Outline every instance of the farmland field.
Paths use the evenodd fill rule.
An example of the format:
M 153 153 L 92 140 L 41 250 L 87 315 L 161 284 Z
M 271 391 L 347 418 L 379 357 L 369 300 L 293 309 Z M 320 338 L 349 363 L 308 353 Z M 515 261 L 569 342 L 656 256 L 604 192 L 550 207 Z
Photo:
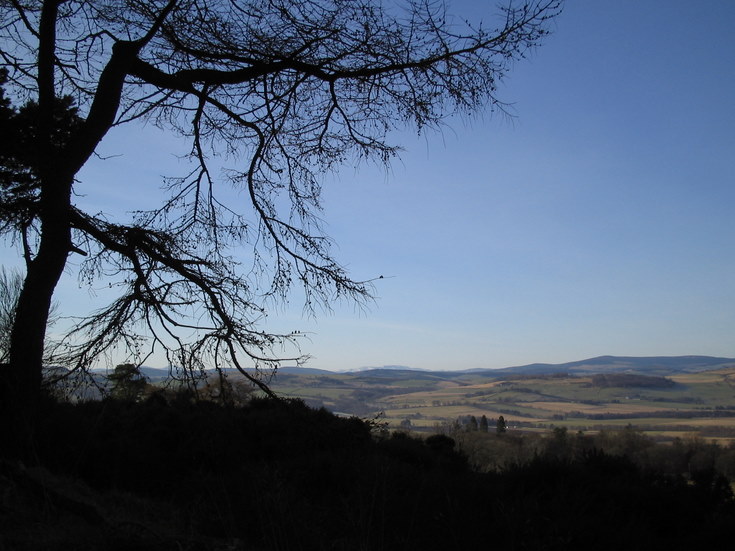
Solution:
M 404 371 L 382 372 L 377 377 L 370 373 L 314 373 L 293 371 L 277 376 L 273 382 L 273 389 L 282 396 L 301 398 L 311 405 L 326 408 L 341 414 L 370 418 L 378 417 L 390 427 L 426 431 L 484 416 L 493 423 L 501 414 L 513 430 L 537 432 L 559 427 L 582 432 L 619 428 L 631 425 L 663 440 L 695 435 L 726 442 L 735 441 L 735 366 L 721 369 L 692 373 L 679 373 L 668 376 L 573 374 L 563 373 L 490 378 L 487 373 L 453 375 L 446 373 Z

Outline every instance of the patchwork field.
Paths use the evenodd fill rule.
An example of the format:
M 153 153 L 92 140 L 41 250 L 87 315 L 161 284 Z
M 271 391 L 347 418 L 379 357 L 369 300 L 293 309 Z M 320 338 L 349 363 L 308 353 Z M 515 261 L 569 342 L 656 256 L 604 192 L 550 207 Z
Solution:
M 302 398 L 311 405 L 324 407 L 341 414 L 377 419 L 393 428 L 410 428 L 414 430 L 432 430 L 446 425 L 467 423 L 473 417 L 478 420 L 484 415 L 493 427 L 496 419 L 502 415 L 513 430 L 538 432 L 558 427 L 584 432 L 621 428 L 631 425 L 662 439 L 694 435 L 726 441 L 735 440 L 735 365 L 720 369 L 690 373 L 678 373 L 667 376 L 620 373 L 501 375 L 490 372 L 454 374 L 450 372 L 433 372 L 402 370 L 376 370 L 372 372 L 342 373 L 315 372 L 295 369 L 285 370 L 272 381 L 273 389 L 283 396 Z

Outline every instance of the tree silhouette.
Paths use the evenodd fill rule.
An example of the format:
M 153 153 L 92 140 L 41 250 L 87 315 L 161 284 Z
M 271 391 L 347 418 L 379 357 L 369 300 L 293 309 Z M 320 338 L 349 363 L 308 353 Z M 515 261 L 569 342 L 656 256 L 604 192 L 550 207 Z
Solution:
M 113 398 L 125 401 L 135 401 L 141 396 L 147 384 L 147 380 L 141 373 L 138 366 L 131 364 L 121 364 L 116 366 L 111 374 L 107 378 L 111 385 L 110 394 Z
M 394 128 L 433 128 L 451 114 L 471 112 L 485 105 L 501 108 L 495 87 L 512 66 L 547 33 L 547 24 L 560 10 L 560 0 L 536 0 L 505 6 L 494 29 L 450 19 L 442 2 L 408 1 L 392 7 L 370 0 L 272 0 L 264 3 L 227 0 L 41 0 L 0 3 L 0 67 L 7 70 L 7 88 L 12 97 L 31 100 L 36 114 L 30 149 L 34 152 L 33 183 L 23 189 L 29 206 L 21 224 L 3 226 L 23 240 L 28 267 L 11 339 L 9 383 L 4 396 L 6 407 L 32 409 L 40 385 L 44 331 L 53 293 L 70 253 L 83 253 L 80 276 L 84 282 L 104 278 L 121 290 L 118 298 L 74 327 L 58 360 L 73 368 L 85 368 L 98 358 L 122 350 L 138 365 L 152 352 L 165 349 L 170 363 L 188 369 L 235 367 L 268 393 L 267 385 L 245 367 L 270 368 L 277 366 L 276 350 L 299 335 L 266 333 L 261 327 L 268 300 L 284 298 L 294 284 L 303 288 L 307 311 L 341 298 L 363 301 L 371 297 L 371 282 L 353 280 L 334 258 L 318 221 L 321 174 L 349 160 L 389 162 L 399 149 L 387 139 Z M 85 186 L 74 179 L 112 127 L 146 121 L 189 139 L 190 173 L 166 179 L 167 200 L 132 214 L 127 222 L 111 221 L 102 214 L 82 211 L 74 198 Z M 58 104 L 73 97 L 75 122 L 61 140 L 56 138 Z M 245 191 L 243 204 L 225 203 L 218 193 L 223 180 Z M 246 265 L 238 265 L 232 253 L 247 247 L 251 254 Z M 218 176 L 211 161 L 220 155 L 228 170 Z
M 475 416 L 471 415 L 469 420 L 467 428 L 468 431 L 478 431 L 478 422 Z
M 22 275 L 16 271 L 8 271 L 3 267 L 0 273 L 0 363 L 6 363 L 9 358 L 10 340 L 10 335 L 14 321 L 18 297 L 22 289 L 23 279 Z
M 1 266 L 0 271 L 0 364 L 6 364 L 9 358 L 11 339 L 11 334 L 15 319 L 15 315 L 18 301 L 23 285 L 24 277 L 21 271 L 14 269 L 7 269 Z M 58 319 L 58 305 L 53 303 L 49 315 L 48 324 L 53 325 Z M 45 348 L 45 357 L 50 359 L 51 353 L 52 345 L 48 342 Z
M 0 134 L 2 140 L 0 150 L 0 232 L 9 233 L 20 238 L 24 258 L 28 265 L 32 259 L 31 237 L 34 223 L 39 214 L 38 196 L 40 191 L 40 168 L 44 162 L 38 147 L 39 127 L 39 104 L 32 100 L 28 101 L 18 109 L 13 106 L 10 98 L 5 97 L 5 88 L 8 78 L 7 68 L 1 68 L 0 73 Z M 83 122 L 73 104 L 73 98 L 69 95 L 53 99 L 50 129 L 50 140 L 57 149 L 64 147 Z

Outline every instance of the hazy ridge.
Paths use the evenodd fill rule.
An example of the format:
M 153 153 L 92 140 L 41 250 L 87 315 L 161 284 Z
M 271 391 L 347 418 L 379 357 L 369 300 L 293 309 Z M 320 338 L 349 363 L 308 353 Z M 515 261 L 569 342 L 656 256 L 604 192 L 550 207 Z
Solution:
M 538 363 L 502 368 L 481 368 L 465 370 L 427 370 L 419 368 L 400 366 L 371 367 L 353 371 L 330 371 L 312 368 L 286 367 L 279 369 L 280 373 L 289 374 L 315 375 L 320 374 L 344 374 L 365 377 L 403 377 L 416 378 L 420 372 L 433 378 L 459 379 L 467 375 L 477 375 L 495 378 L 518 374 L 543 375 L 564 372 L 571 374 L 591 374 L 611 372 L 626 372 L 662 376 L 683 373 L 694 373 L 731 367 L 735 367 L 735 358 L 716 357 L 699 355 L 638 357 L 606 355 L 587 359 L 557 364 Z

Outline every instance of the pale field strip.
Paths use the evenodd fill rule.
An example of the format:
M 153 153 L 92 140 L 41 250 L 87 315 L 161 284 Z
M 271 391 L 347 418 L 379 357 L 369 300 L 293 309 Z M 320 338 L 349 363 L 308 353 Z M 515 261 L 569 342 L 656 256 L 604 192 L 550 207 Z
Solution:
M 667 377 L 676 383 L 685 384 L 700 384 L 702 383 L 709 384 L 726 381 L 724 377 L 718 374 L 710 374 L 706 373 L 695 374 L 675 375 Z
M 684 374 L 672 375 L 667 377 L 675 382 L 684 384 L 691 383 L 706 383 L 710 384 L 720 382 L 730 385 L 735 385 L 735 370 L 716 370 L 718 371 L 705 372 L 707 371 L 694 374 Z
M 657 412 L 661 412 L 664 408 L 660 406 L 649 406 L 638 404 L 618 403 L 607 403 L 596 405 L 573 402 L 534 401 L 536 402 L 524 402 L 524 406 L 530 407 L 555 413 L 577 411 L 586 414 L 619 414 Z
M 467 397 L 466 395 L 475 392 L 484 391 L 493 387 L 498 386 L 498 382 L 487 384 L 462 386 L 446 387 L 439 390 L 431 390 L 425 391 L 409 392 L 387 396 L 382 401 L 390 403 L 391 402 L 407 403 L 414 402 L 426 401 L 430 402 L 435 400 L 444 401 L 454 401 L 460 399 L 476 399 L 480 397 Z
M 702 418 L 680 419 L 656 418 L 652 420 L 659 426 L 680 426 L 684 425 L 688 426 L 705 427 L 720 427 L 735 428 L 735 417 L 722 417 L 720 418 Z
M 452 381 L 444 381 L 440 382 L 436 385 L 438 389 L 442 389 L 467 388 L 459 383 Z
M 735 428 L 735 417 L 714 418 L 712 417 L 696 418 L 652 417 L 625 417 L 609 419 L 591 419 L 583 417 L 570 417 L 562 420 L 542 419 L 541 422 L 575 427 L 582 426 L 594 427 L 629 425 L 644 427 L 650 427 L 654 431 L 653 427 L 665 428 L 665 430 L 675 430 L 679 431 L 684 430 L 688 427 L 712 427 Z
M 525 416 L 521 416 L 491 409 L 480 408 L 467 405 L 458 405 L 454 406 L 432 407 L 415 407 L 392 409 L 387 409 L 383 411 L 387 419 L 403 419 L 412 415 L 419 414 L 425 419 L 446 421 L 451 422 L 462 416 L 470 416 L 474 415 L 478 420 L 484 415 L 489 419 L 495 419 L 502 415 L 508 421 L 515 419 L 519 421 L 530 422 L 548 422 L 547 418 L 543 417 Z
M 442 397 L 433 395 L 427 398 L 415 399 L 406 398 L 401 400 L 382 399 L 379 403 L 385 406 L 385 410 L 400 411 L 419 411 L 424 415 L 446 416 L 446 412 L 453 411 L 477 411 L 487 416 L 491 412 L 496 412 L 496 407 L 501 410 L 500 414 L 507 415 L 501 411 L 510 409 L 527 410 L 541 410 L 538 414 L 545 414 L 549 408 L 540 408 L 532 406 L 530 402 L 513 402 L 499 403 L 493 400 L 467 399 L 459 399 L 455 397 Z M 471 416 L 474 413 L 466 413 Z M 432 403 L 439 402 L 439 404 Z

